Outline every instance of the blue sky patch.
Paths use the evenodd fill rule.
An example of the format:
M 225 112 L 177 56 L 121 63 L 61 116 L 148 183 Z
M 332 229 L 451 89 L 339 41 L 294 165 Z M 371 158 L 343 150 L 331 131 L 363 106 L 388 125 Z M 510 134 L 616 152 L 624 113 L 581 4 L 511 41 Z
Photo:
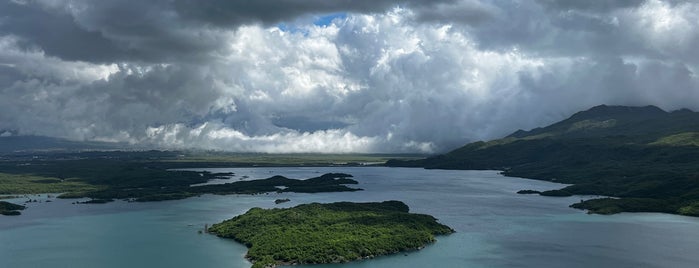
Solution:
M 319 16 L 314 20 L 314 24 L 320 26 L 327 26 L 331 24 L 333 20 L 338 18 L 343 19 L 347 18 L 347 13 L 342 12 L 344 13 L 334 13 L 322 16 Z
M 308 20 L 298 20 L 290 23 L 283 22 L 276 25 L 281 31 L 293 33 L 303 33 L 304 35 L 308 34 L 308 30 L 303 27 L 310 21 Z M 313 25 L 320 26 L 327 26 L 332 24 L 333 20 L 338 19 L 344 19 L 347 17 L 347 13 L 334 13 L 321 16 L 315 16 L 311 17 Z

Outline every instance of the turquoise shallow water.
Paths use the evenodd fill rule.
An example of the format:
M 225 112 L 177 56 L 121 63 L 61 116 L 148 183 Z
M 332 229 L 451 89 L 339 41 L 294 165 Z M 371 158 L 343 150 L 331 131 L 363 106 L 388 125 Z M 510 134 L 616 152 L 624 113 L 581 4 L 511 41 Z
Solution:
M 196 232 L 206 224 L 212 224 L 245 212 L 252 207 L 285 207 L 312 202 L 401 200 L 408 204 L 413 212 L 431 214 L 458 232 L 452 235 L 438 238 L 438 242 L 419 251 L 345 264 L 307 266 L 336 268 L 361 267 L 654 267 L 697 267 L 699 263 L 699 218 L 649 213 L 632 214 L 628 213 L 609 216 L 591 215 L 567 207 L 582 197 L 558 198 L 514 194 L 517 190 L 526 189 L 542 190 L 560 188 L 560 184 L 504 177 L 493 171 L 452 171 L 373 167 L 356 168 L 264 168 L 208 169 L 214 171 L 230 171 L 237 173 L 233 181 L 248 175 L 249 179 L 265 178 L 276 174 L 294 178 L 307 178 L 327 172 L 343 172 L 353 174 L 365 191 L 346 193 L 243 195 L 217 196 L 209 195 L 183 200 L 149 203 L 116 202 L 107 204 L 71 205 L 72 200 L 55 200 L 50 203 L 34 203 L 18 217 L 0 217 L 0 267 L 251 267 L 243 257 L 247 248 L 235 242 Z M 291 202 L 276 206 L 273 201 L 278 198 L 291 198 Z

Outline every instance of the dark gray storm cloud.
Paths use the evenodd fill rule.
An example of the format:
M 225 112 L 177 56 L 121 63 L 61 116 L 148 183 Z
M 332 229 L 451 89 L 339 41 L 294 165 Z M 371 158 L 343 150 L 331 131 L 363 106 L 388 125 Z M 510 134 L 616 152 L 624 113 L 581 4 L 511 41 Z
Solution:
M 656 105 L 669 110 L 683 108 L 699 110 L 699 52 L 699 3 L 688 1 L 579 1 L 549 0 L 527 1 L 474 0 L 418 1 L 315 1 L 199 1 L 177 0 L 132 1 L 30 0 L 0 2 L 0 133 L 44 135 L 82 140 L 124 141 L 139 145 L 261 152 L 440 152 L 474 140 L 502 137 L 517 129 L 527 129 L 555 122 L 577 111 L 601 104 Z M 313 25 L 317 17 L 340 13 L 330 24 Z
M 416 7 L 412 9 L 416 12 L 416 16 L 419 21 L 426 22 L 449 23 L 459 23 L 469 25 L 476 25 L 492 19 L 497 16 L 497 9 L 490 4 L 474 0 L 472 1 L 452 1 Z
M 181 21 L 168 5 L 169 1 L 120 1 L 106 0 L 97 2 L 91 1 L 31 1 L 21 2 L 5 1 L 0 4 L 0 13 L 3 18 L 0 24 L 0 33 L 19 37 L 27 48 L 37 47 L 49 55 L 68 60 L 77 60 L 95 62 L 131 61 L 149 62 L 158 61 L 173 61 L 179 58 L 187 58 L 194 59 L 203 57 L 220 47 L 222 42 L 216 30 L 190 25 Z
M 72 16 L 64 12 L 51 12 L 38 5 L 32 4 L 18 4 L 11 1 L 1 1 L 0 6 L 2 17 L 0 21 L 0 32 L 4 35 L 17 35 L 24 39 L 21 45 L 26 49 L 43 49 L 46 53 L 60 56 L 67 59 L 89 59 L 99 61 L 113 59 L 109 54 L 118 49 L 113 43 L 98 32 L 87 31 L 75 24 Z
M 274 0 L 240 1 L 216 0 L 205 1 L 195 0 L 175 0 L 174 5 L 176 12 L 186 19 L 190 19 L 223 27 L 233 27 L 245 24 L 261 23 L 267 25 L 278 23 L 284 21 L 293 20 L 298 17 L 311 14 L 323 14 L 341 12 L 372 13 L 381 12 L 400 6 L 408 8 L 417 8 L 430 7 L 442 3 L 454 3 L 458 0 L 435 0 L 431 1 L 417 0 L 341 0 L 337 1 L 317 0 L 286 0 L 282 1 Z
M 597 0 L 589 1 L 567 0 L 538 0 L 539 3 L 545 6 L 556 9 L 563 10 L 585 10 L 599 12 L 606 12 L 611 11 L 615 9 L 622 8 L 630 8 L 637 7 L 643 4 L 646 0 Z
M 0 28 L 0 33 L 21 36 L 28 46 L 37 46 L 48 54 L 68 60 L 78 60 L 96 62 L 123 61 L 175 61 L 182 58 L 210 60 L 226 41 L 220 38 L 222 32 L 234 30 L 239 26 L 247 24 L 257 24 L 270 25 L 308 15 L 338 12 L 381 12 L 398 6 L 415 7 L 431 6 L 443 2 L 454 2 L 455 0 L 421 1 L 409 0 L 336 1 L 314 0 L 287 0 L 283 1 L 269 0 L 246 1 L 208 0 L 154 0 L 150 1 L 110 0 L 95 1 L 83 0 L 70 1 L 66 0 L 52 1 L 32 0 L 26 1 L 3 1 L 0 5 L 0 14 L 3 18 Z

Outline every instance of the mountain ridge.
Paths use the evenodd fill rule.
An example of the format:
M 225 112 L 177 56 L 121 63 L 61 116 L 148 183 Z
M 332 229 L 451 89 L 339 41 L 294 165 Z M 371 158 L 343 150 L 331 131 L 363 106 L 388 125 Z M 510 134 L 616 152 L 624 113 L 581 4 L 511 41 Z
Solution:
M 545 127 L 535 128 L 529 131 L 519 130 L 505 137 L 508 138 L 519 138 L 553 132 L 558 132 L 558 134 L 568 134 L 563 136 L 570 136 L 574 138 L 587 137 L 596 135 L 600 136 L 605 135 L 618 135 L 637 136 L 640 134 L 658 133 L 658 128 L 663 129 L 668 129 L 668 132 L 685 131 L 695 130 L 699 129 L 699 114 L 688 109 L 682 109 L 670 112 L 667 112 L 655 106 L 631 107 L 633 106 L 616 106 L 598 105 L 587 110 L 578 112 L 563 120 Z M 672 122 L 652 122 L 660 119 L 667 119 L 674 120 L 691 121 L 693 124 L 682 126 L 677 124 L 671 127 Z M 586 130 L 587 133 L 583 132 L 571 133 L 574 130 Z M 639 124 L 652 123 L 650 126 L 639 125 Z M 604 129 L 608 131 L 600 131 Z
M 77 141 L 60 138 L 49 137 L 45 136 L 25 135 L 14 135 L 8 136 L 0 137 L 0 153 L 26 152 L 43 151 L 71 151 L 94 150 L 114 150 L 131 148 L 131 146 L 125 143 L 119 143 L 91 141 Z
M 587 209 L 591 212 L 607 214 L 621 212 L 663 212 L 686 215 L 699 216 L 699 113 L 686 109 L 668 112 L 654 106 L 635 107 L 602 105 L 573 114 L 568 118 L 551 125 L 526 131 L 519 130 L 501 139 L 469 143 L 448 153 L 414 161 L 388 161 L 387 166 L 421 167 L 433 169 L 488 169 L 503 170 L 504 175 L 573 184 L 560 190 L 541 193 L 545 195 L 568 196 L 572 194 L 613 196 L 621 199 L 596 199 L 574 204 L 575 208 Z

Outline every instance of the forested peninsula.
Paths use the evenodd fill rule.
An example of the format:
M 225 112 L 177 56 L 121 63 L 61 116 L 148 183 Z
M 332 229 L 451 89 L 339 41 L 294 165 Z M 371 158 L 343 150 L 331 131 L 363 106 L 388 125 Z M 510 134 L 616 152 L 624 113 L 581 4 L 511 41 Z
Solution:
M 216 173 L 187 170 L 181 169 L 185 167 L 210 167 L 235 166 L 241 164 L 222 161 L 210 162 L 186 160 L 167 161 L 175 152 L 150 151 L 146 152 L 118 152 L 61 153 L 35 154 L 27 155 L 17 154 L 0 157 L 0 195 L 20 195 L 50 193 L 60 193 L 57 198 L 90 198 L 79 203 L 106 203 L 117 199 L 140 202 L 182 199 L 205 194 L 258 194 L 276 192 L 290 192 L 305 193 L 358 191 L 363 189 L 347 186 L 359 184 L 350 174 L 336 173 L 329 173 L 306 179 L 292 179 L 277 175 L 264 179 L 251 180 L 237 177 L 232 173 Z M 229 183 L 205 185 L 212 179 L 229 180 Z M 3 214 L 18 215 L 19 209 L 13 209 Z

